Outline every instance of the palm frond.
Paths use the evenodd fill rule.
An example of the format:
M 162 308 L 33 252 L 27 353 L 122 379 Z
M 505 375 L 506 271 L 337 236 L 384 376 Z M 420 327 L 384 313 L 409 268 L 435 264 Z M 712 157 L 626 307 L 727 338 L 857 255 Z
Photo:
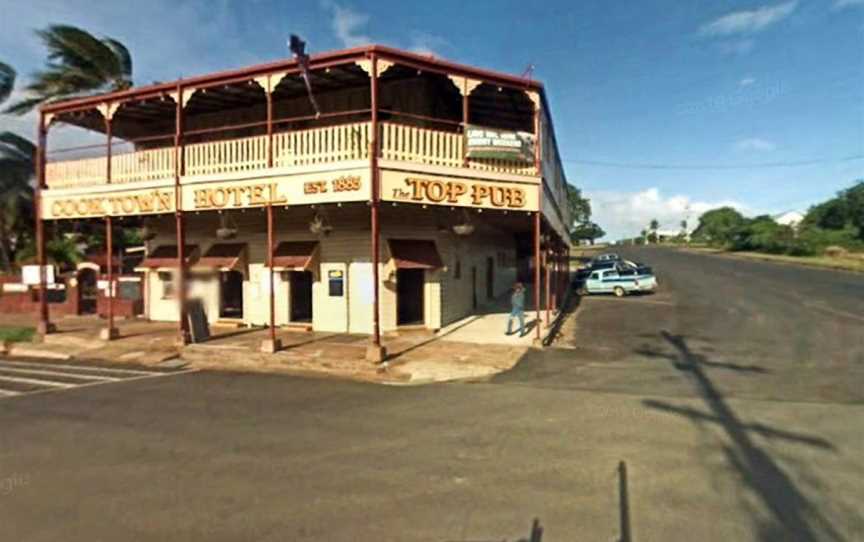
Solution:
M 25 87 L 27 97 L 9 106 L 4 112 L 21 115 L 27 113 L 40 104 L 75 97 L 116 90 L 124 90 L 132 86 L 132 60 L 128 49 L 118 40 L 111 38 L 98 39 L 87 31 L 68 25 L 52 25 L 36 32 L 48 51 L 45 69 L 34 73 L 30 84 Z
M 10 96 L 13 89 L 16 77 L 16 71 L 8 64 L 0 62 L 0 104 Z
M 125 45 L 115 39 L 106 37 L 103 41 L 113 52 L 116 59 L 118 59 L 120 70 L 115 81 L 115 90 L 124 90 L 132 87 L 132 81 L 133 65 L 131 55 Z

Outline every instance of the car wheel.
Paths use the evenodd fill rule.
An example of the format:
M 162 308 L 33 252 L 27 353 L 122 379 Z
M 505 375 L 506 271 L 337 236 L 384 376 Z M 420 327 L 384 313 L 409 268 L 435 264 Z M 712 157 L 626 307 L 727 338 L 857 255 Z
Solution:
M 615 287 L 613 291 L 615 296 L 618 297 L 622 297 L 626 295 L 626 292 L 622 287 L 618 286 L 616 287 Z

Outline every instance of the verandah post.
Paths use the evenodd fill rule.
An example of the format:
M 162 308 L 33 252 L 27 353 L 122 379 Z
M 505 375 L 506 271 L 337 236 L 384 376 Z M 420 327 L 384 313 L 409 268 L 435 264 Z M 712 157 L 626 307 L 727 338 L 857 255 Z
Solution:
M 378 164 L 379 142 L 378 107 L 378 86 L 377 55 L 373 52 L 371 56 L 370 91 L 371 121 L 370 160 L 371 190 L 371 206 L 370 210 L 372 275 L 373 285 L 373 330 L 372 343 L 367 347 L 366 360 L 378 363 L 383 362 L 386 358 L 386 348 L 381 344 L 380 331 L 380 321 L 379 248 L 380 227 L 379 218 L 380 184 Z
M 45 187 L 45 176 L 47 132 L 48 128 L 45 115 L 39 112 L 38 136 L 36 154 L 36 173 L 37 177 L 35 199 L 36 239 L 37 264 L 39 268 L 39 280 L 40 284 L 39 299 L 39 320 L 37 331 L 41 337 L 53 332 L 57 329 L 50 321 L 47 293 L 47 281 L 46 270 L 47 260 L 46 256 L 44 223 L 42 213 L 41 197 L 42 191 Z
M 540 223 L 541 219 L 539 210 L 534 213 L 534 229 L 533 233 L 534 241 L 534 301 L 536 316 L 536 323 L 535 327 L 536 341 L 539 343 L 541 339 L 541 313 L 540 302 L 541 290 L 540 292 L 541 270 L 540 229 L 541 229 Z
M 281 349 L 281 342 L 276 338 L 275 327 L 275 295 L 274 272 L 274 216 L 272 203 L 268 203 L 266 208 L 267 222 L 267 247 L 266 260 L 268 269 L 269 287 L 269 338 L 262 343 L 261 352 L 274 353 Z
M 112 340 L 118 337 L 118 331 L 114 325 L 114 301 L 115 289 L 113 269 L 113 218 L 109 215 L 105 217 L 106 239 L 107 275 L 107 300 L 108 302 L 107 311 L 108 326 L 100 331 L 100 338 L 104 340 Z
M 183 345 L 190 343 L 190 336 L 187 318 L 186 287 L 185 227 L 182 209 L 182 198 L 180 181 L 185 165 L 183 140 L 184 120 L 183 108 L 184 104 L 184 89 L 182 84 L 178 84 L 176 94 L 174 154 L 175 169 L 175 207 L 177 254 L 177 266 L 178 270 L 176 295 L 178 302 L 179 321 L 178 330 L 178 344 Z

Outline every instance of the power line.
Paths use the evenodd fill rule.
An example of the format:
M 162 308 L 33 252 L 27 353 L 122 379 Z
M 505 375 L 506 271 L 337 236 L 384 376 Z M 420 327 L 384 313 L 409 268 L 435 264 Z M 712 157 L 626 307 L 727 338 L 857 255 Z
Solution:
M 751 164 L 726 165 L 720 164 L 672 164 L 650 163 L 628 163 L 593 160 L 581 160 L 573 159 L 561 161 L 565 163 L 570 163 L 614 168 L 633 169 L 678 170 L 725 170 L 758 169 L 792 167 L 796 167 L 829 163 L 839 163 L 860 160 L 864 159 L 864 154 L 859 154 L 838 158 L 823 158 L 794 161 L 766 162 Z

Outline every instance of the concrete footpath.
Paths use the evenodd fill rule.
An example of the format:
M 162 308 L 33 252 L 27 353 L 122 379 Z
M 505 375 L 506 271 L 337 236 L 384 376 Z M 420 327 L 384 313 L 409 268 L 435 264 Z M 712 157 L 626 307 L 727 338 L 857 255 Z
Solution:
M 99 339 L 99 331 L 106 322 L 96 317 L 68 317 L 56 320 L 57 332 L 48 335 L 39 343 L 13 343 L 5 346 L 8 355 L 60 360 L 75 359 L 159 367 L 188 366 L 192 368 L 237 371 L 302 373 L 392 384 L 417 384 L 489 377 L 512 368 L 537 342 L 534 312 L 526 314 L 526 332 L 521 336 L 515 333 L 506 336 L 507 312 L 502 299 L 479 312 L 436 332 L 416 331 L 385 334 L 382 340 L 388 351 L 388 362 L 382 367 L 364 359 L 369 336 L 338 333 L 310 332 L 281 327 L 276 333 L 284 348 L 275 354 L 260 353 L 261 342 L 269 337 L 269 330 L 259 327 L 211 326 L 211 340 L 178 348 L 176 344 L 176 324 L 138 320 L 117 320 L 119 338 L 108 342 Z M 541 321 L 541 338 L 545 338 L 553 327 Z M 13 323 L 8 316 L 0 319 L 0 325 Z M 20 318 L 16 318 L 13 325 L 22 325 Z

